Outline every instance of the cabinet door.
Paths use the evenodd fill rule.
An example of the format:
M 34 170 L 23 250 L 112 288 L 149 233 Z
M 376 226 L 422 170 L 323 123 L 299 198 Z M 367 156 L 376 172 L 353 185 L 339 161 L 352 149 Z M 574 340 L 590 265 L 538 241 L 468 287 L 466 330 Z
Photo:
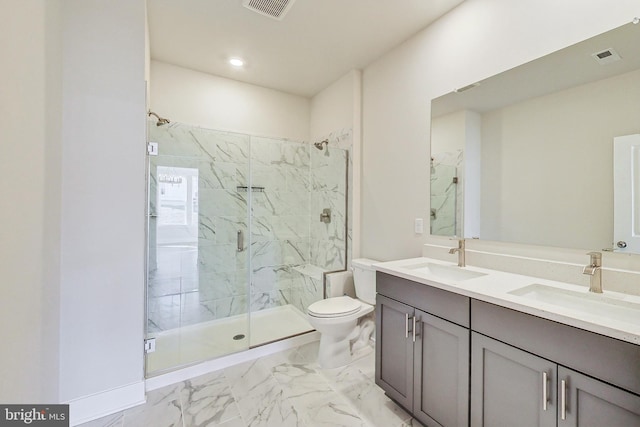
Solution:
M 539 357 L 473 332 L 472 337 L 471 376 L 471 427 L 514 426 L 523 427 L 556 426 L 556 394 L 557 365 Z
M 415 315 L 417 322 L 417 338 L 414 347 L 414 399 L 413 416 L 429 427 L 435 426 L 458 427 L 468 426 L 469 402 L 469 330 L 455 324 L 421 311 L 417 310 Z
M 413 358 L 412 323 L 414 308 L 377 294 L 376 303 L 376 382 L 386 393 L 392 399 L 411 411 L 413 398 Z
M 640 396 L 636 395 L 563 367 L 558 368 L 558 398 L 560 402 L 558 414 L 558 427 L 564 427 L 640 427 Z

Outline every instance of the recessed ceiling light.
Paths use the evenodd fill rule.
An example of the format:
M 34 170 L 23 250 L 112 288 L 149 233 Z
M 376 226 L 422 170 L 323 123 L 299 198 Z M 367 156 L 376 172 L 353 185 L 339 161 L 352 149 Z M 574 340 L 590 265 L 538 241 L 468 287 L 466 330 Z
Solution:
M 229 63 L 235 67 L 240 67 L 244 66 L 245 62 L 242 59 L 238 58 L 231 58 L 230 60 L 229 58 Z

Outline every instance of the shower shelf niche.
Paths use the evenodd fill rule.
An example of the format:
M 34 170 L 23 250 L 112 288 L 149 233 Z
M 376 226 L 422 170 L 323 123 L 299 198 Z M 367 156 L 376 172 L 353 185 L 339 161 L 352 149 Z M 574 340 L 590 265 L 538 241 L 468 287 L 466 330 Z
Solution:
M 252 187 L 244 186 L 237 186 L 237 191 L 240 192 L 247 192 L 249 189 L 250 188 L 252 192 L 263 192 L 265 191 L 265 187 L 257 186 L 250 186 Z

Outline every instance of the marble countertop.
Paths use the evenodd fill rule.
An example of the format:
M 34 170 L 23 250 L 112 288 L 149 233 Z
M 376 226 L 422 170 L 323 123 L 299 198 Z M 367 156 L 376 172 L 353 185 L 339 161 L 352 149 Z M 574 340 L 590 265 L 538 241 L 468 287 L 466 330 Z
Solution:
M 497 305 L 625 341 L 640 345 L 640 310 L 628 309 L 624 321 L 607 316 L 607 304 L 603 305 L 603 310 L 592 310 L 561 306 L 561 302 L 553 303 L 540 301 L 516 294 L 523 288 L 535 284 L 578 293 L 589 301 L 598 302 L 600 295 L 617 304 L 629 306 L 637 303 L 640 308 L 640 297 L 604 290 L 603 294 L 589 294 L 587 287 L 528 276 L 469 266 L 461 269 L 471 272 L 483 273 L 484 275 L 463 280 L 443 279 L 415 266 L 433 264 L 458 269 L 456 264 L 423 257 L 378 263 L 373 266 L 377 271 L 382 272 Z

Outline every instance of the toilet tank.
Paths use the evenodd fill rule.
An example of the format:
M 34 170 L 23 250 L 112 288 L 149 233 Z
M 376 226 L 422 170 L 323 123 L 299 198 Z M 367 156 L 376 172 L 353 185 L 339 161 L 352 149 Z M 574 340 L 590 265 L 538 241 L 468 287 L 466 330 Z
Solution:
M 355 287 L 356 297 L 364 302 L 375 306 L 376 284 L 376 272 L 372 265 L 379 262 L 379 261 L 364 258 L 354 259 L 351 261 L 352 266 L 354 283 Z

